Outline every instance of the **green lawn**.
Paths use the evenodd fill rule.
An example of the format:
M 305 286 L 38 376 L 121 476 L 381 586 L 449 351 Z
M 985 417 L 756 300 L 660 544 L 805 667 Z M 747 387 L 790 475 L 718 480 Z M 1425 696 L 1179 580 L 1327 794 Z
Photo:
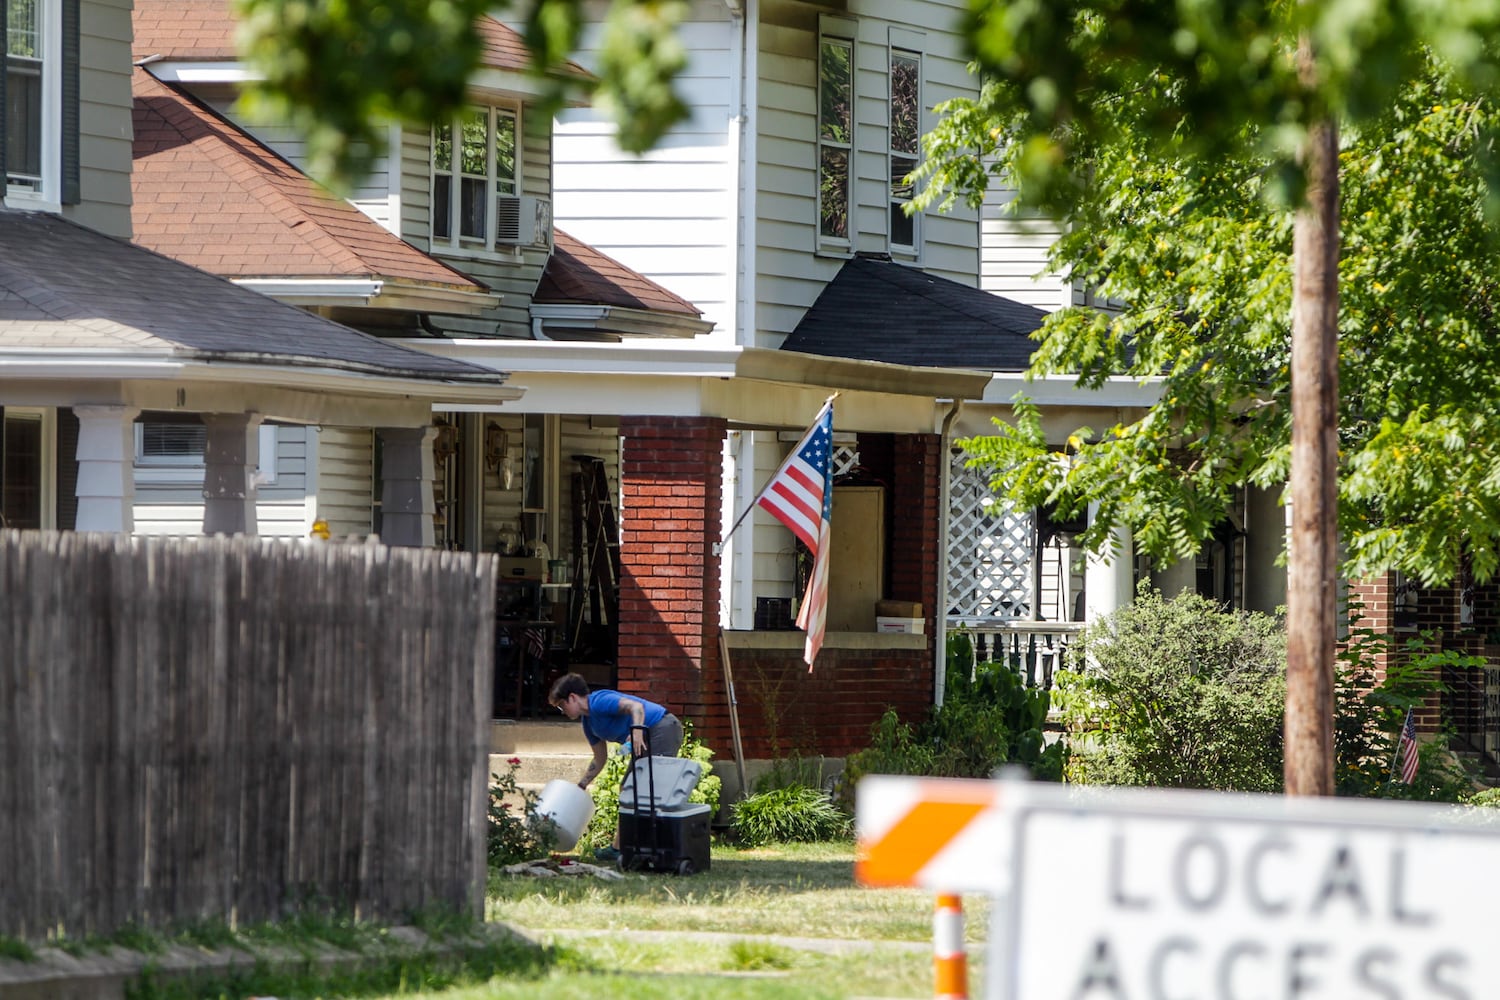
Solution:
M 484 985 L 424 995 L 452 1000 L 538 996 L 595 1000 L 600 996 L 628 995 L 634 998 L 772 998 L 927 997 L 932 993 L 931 927 L 933 896 L 922 890 L 866 889 L 853 882 L 853 844 L 780 845 L 752 850 L 714 847 L 711 871 L 687 877 L 631 873 L 619 882 L 576 876 L 549 878 L 491 875 L 486 919 L 522 929 L 549 947 L 551 958 L 540 978 L 494 979 Z M 965 899 L 971 970 L 982 953 L 987 911 L 981 898 Z M 863 942 L 862 950 L 842 942 Z

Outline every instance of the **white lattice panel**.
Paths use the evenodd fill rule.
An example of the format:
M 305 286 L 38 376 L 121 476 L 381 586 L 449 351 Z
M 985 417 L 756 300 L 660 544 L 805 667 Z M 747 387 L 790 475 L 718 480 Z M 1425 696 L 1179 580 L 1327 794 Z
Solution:
M 951 456 L 947 587 L 949 616 L 961 618 L 1020 618 L 1028 616 L 1031 591 L 1033 530 L 1031 514 L 1014 510 L 989 489 L 986 471 L 966 468 L 964 452 L 954 451 Z
M 860 454 L 856 446 L 843 444 L 834 444 L 831 457 L 832 474 L 835 479 L 854 470 L 859 463 Z

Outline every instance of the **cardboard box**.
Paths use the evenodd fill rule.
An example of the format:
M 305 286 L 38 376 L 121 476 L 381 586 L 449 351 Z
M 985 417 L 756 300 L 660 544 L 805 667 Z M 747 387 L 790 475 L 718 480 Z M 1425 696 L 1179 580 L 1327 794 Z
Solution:
M 925 630 L 925 620 L 921 618 L 877 616 L 876 621 L 876 632 L 881 633 L 896 633 L 923 634 Z
M 923 618 L 923 605 L 919 602 L 892 600 L 878 600 L 876 604 L 876 615 L 893 618 Z
M 500 557 L 498 561 L 500 577 L 510 579 L 544 580 L 547 560 L 536 558 L 513 557 Z

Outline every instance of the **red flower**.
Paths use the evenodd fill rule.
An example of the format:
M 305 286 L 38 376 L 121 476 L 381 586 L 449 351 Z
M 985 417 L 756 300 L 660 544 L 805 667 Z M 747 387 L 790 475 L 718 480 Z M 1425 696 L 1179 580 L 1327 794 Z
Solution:
M 518 757 L 509 758 L 508 763 L 513 766 L 517 766 L 521 764 L 521 759 Z

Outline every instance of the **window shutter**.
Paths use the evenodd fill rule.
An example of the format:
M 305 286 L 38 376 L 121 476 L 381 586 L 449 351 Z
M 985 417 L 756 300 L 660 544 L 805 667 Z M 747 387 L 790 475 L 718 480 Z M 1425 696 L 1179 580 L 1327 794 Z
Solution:
M 63 0 L 61 15 L 62 23 L 61 100 L 62 107 L 61 130 L 61 203 L 66 204 L 78 204 L 81 200 L 79 153 L 80 141 L 80 0 Z

